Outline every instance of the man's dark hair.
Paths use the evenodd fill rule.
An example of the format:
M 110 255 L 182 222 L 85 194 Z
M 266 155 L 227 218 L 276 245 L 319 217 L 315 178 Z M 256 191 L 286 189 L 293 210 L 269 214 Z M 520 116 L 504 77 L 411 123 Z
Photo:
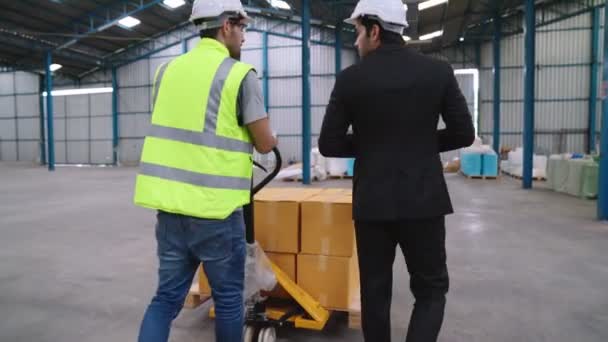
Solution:
M 212 28 L 201 30 L 199 31 L 199 35 L 201 39 L 204 38 L 209 38 L 216 39 L 218 35 L 220 28 L 221 27 L 214 27 L 216 28 Z M 203 19 L 198 19 L 193 22 L 196 25 L 200 25 L 203 21 Z
M 371 32 L 374 25 L 378 25 L 380 32 L 380 40 L 382 44 L 393 44 L 402 45 L 405 43 L 402 36 L 397 33 L 385 30 L 377 19 L 368 16 L 364 16 L 360 19 L 362 24 L 365 28 L 367 37 L 371 36 Z
M 201 39 L 204 38 L 209 38 L 216 39 L 218 35 L 221 28 L 222 27 L 214 27 L 216 28 L 212 28 L 201 30 L 199 31 L 199 35 Z M 243 18 L 240 16 L 236 17 L 229 17 L 228 20 L 231 24 L 235 25 L 239 23 L 239 21 Z M 193 22 L 196 25 L 200 25 L 203 21 L 203 19 L 198 19 Z

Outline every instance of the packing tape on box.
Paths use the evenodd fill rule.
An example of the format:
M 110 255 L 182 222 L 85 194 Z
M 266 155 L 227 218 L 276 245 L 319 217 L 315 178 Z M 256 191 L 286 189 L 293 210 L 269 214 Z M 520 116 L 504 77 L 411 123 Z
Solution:
M 327 237 L 321 239 L 321 254 L 324 255 L 329 255 L 331 242 L 329 238 Z
M 326 256 L 321 256 L 323 255 L 319 256 L 319 263 L 318 268 L 320 272 L 325 272 L 327 271 L 328 263 L 328 257 Z

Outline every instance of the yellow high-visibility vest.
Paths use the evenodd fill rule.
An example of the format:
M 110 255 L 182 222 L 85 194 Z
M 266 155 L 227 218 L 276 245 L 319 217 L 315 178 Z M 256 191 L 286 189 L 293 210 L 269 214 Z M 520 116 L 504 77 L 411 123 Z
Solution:
M 252 159 L 253 147 L 247 128 L 239 126 L 237 118 L 237 99 L 240 86 L 246 75 L 254 67 L 231 58 L 226 47 L 214 39 L 202 39 L 195 49 L 159 67 L 155 75 L 153 94 L 153 109 L 150 131 L 145 139 L 141 157 L 140 170 L 136 181 L 134 201 L 137 205 L 173 213 L 209 219 L 224 219 L 239 207 L 249 203 L 252 172 Z

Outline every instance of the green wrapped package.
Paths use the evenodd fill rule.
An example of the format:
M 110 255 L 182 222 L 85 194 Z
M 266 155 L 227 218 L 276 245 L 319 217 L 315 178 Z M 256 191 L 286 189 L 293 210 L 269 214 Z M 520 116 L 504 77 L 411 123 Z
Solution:
M 569 173 L 569 160 L 559 158 L 550 158 L 547 163 L 547 183 L 550 189 L 559 192 L 566 192 Z
M 598 190 L 599 165 L 594 162 L 583 166 L 582 175 L 582 197 L 587 198 L 597 198 Z

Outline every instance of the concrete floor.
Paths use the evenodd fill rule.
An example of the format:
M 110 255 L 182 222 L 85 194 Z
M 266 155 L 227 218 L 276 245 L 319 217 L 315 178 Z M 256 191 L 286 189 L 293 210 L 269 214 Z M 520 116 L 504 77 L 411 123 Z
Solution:
M 0 341 L 46 341 L 53 342 L 134 341 L 143 312 L 155 288 L 156 274 L 155 242 L 153 234 L 154 216 L 152 212 L 135 207 L 131 202 L 135 169 L 60 168 L 53 174 L 40 167 L 0 163 Z M 608 341 L 608 225 L 594 221 L 595 203 L 543 190 L 522 191 L 519 182 L 506 178 L 496 181 L 467 180 L 457 175 L 447 176 L 457 213 L 448 217 L 448 259 L 451 276 L 451 291 L 440 341 L 493 341 Z M 174 324 L 171 342 L 213 341 L 213 322 L 206 317 L 208 305 L 193 310 L 184 310 Z M 393 335 L 395 342 L 404 340 L 412 300 L 408 288 L 408 279 L 402 257 L 395 262 L 393 318 Z M 282 331 L 280 341 L 363 341 L 360 332 L 346 329 L 343 319 L 331 323 L 325 332 Z M 349 181 L 331 181 L 331 186 L 349 186 Z

